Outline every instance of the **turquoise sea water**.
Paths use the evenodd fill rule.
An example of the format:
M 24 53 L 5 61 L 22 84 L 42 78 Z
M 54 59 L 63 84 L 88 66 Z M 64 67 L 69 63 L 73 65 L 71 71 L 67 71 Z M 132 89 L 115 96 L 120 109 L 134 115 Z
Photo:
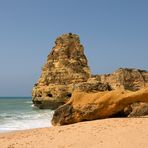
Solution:
M 50 109 L 44 110 L 40 110 L 33 106 L 31 99 L 31 97 L 0 97 L 0 132 L 5 132 L 17 130 L 21 130 L 35 128 L 43 127 L 47 127 L 51 126 L 51 125 L 50 121 L 52 117 L 53 111 L 49 110 Z

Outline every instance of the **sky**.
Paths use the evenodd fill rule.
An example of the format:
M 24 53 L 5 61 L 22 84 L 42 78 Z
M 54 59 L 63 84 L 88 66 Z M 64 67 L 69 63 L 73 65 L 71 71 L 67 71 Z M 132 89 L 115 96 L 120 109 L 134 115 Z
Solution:
M 89 65 L 93 74 L 111 73 L 121 67 L 138 68 L 148 70 L 148 0 L 0 0 L 0 96 L 31 96 L 31 93 L 33 85 L 41 75 L 41 68 L 46 61 L 47 56 L 50 52 L 54 44 L 55 39 L 61 34 L 70 32 L 78 34 L 80 37 L 81 42 L 84 46 Z

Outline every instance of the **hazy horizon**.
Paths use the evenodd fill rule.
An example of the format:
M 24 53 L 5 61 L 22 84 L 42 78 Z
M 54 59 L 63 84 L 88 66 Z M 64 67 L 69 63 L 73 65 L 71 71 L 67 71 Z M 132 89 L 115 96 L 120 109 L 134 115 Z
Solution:
M 148 0 L 111 0 L 94 0 L 90 1 L 80 0 L 71 1 L 67 0 L 60 1 L 54 0 L 28 0 L 24 1 L 14 0 L 1 0 L 0 3 L 0 64 L 0 96 L 31 96 L 32 87 L 40 76 L 41 72 L 41 68 L 46 61 L 47 56 L 54 45 L 54 42 L 57 37 L 62 34 L 71 32 L 79 35 L 81 42 L 84 46 L 86 55 L 88 60 L 88 63 L 93 74 L 111 73 L 121 67 L 135 68 L 148 70 L 148 62 L 147 58 L 148 52 Z

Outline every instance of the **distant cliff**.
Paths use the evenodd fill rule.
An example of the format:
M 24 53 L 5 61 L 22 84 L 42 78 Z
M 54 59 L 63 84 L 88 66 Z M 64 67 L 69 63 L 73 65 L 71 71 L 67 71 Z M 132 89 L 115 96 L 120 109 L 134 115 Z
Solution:
M 70 33 L 68 34 L 64 34 L 56 39 L 55 44 L 47 58 L 46 62 L 42 69 L 42 73 L 37 83 L 34 85 L 32 93 L 33 102 L 37 107 L 42 108 L 46 108 L 55 109 L 61 105 L 65 104 L 70 98 L 74 90 L 75 91 L 93 92 L 102 91 L 108 91 L 120 88 L 127 90 L 135 91 L 143 88 L 147 85 L 148 81 L 148 72 L 143 70 L 125 68 L 121 68 L 111 74 L 97 75 L 92 75 L 89 68 L 86 57 L 84 53 L 84 48 L 80 41 L 79 36 L 75 34 Z

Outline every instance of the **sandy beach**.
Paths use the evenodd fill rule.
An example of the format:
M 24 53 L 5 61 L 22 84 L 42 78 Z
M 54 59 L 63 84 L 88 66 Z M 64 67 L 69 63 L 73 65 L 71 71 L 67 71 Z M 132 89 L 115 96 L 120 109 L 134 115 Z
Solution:
M 97 147 L 106 148 L 110 148 L 108 147 L 117 148 L 147 148 L 148 146 L 148 118 L 111 118 L 113 119 L 108 119 L 91 121 L 78 123 L 70 125 L 63 126 L 59 126 L 47 128 L 34 129 L 14 132 L 6 133 L 1 133 L 0 136 L 0 148 L 84 148 L 99 148 Z

